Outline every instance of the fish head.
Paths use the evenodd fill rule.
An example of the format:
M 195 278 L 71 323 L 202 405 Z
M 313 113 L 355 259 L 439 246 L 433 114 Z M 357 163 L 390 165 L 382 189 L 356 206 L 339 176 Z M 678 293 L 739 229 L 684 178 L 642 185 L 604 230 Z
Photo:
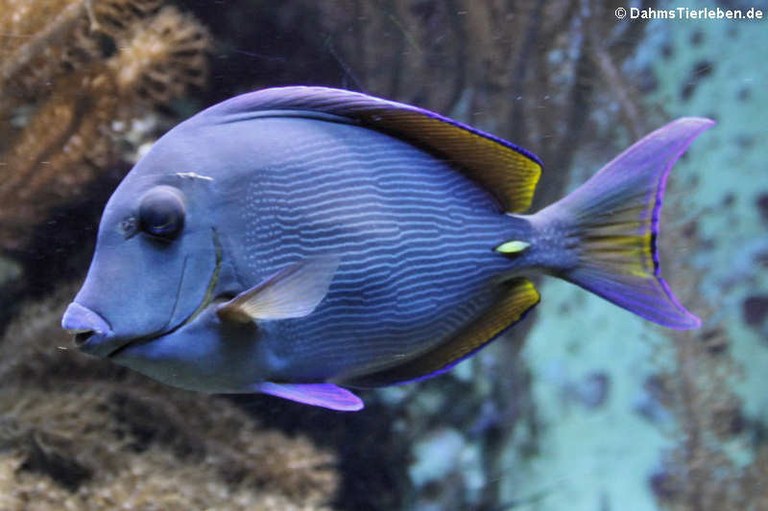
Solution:
M 213 179 L 189 170 L 190 158 L 171 146 L 159 142 L 125 178 L 108 202 L 100 223 L 94 256 L 84 283 L 63 317 L 62 326 L 71 333 L 78 348 L 84 352 L 99 357 L 114 357 L 129 345 L 149 342 L 153 339 L 172 334 L 195 319 L 207 307 L 220 289 L 222 254 L 215 227 Z

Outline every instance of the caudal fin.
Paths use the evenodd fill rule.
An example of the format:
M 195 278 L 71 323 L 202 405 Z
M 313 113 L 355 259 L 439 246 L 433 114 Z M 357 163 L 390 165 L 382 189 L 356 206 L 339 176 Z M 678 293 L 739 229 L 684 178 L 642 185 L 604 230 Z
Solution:
M 701 321 L 682 306 L 661 276 L 657 248 L 660 215 L 667 178 L 672 166 L 697 136 L 713 125 L 714 121 L 703 118 L 680 118 L 644 137 L 609 163 L 583 185 L 561 200 L 535 215 L 550 225 L 554 222 L 566 230 L 567 238 L 574 241 L 572 264 L 554 270 L 556 274 L 644 318 L 670 328 L 689 329 L 700 326 Z

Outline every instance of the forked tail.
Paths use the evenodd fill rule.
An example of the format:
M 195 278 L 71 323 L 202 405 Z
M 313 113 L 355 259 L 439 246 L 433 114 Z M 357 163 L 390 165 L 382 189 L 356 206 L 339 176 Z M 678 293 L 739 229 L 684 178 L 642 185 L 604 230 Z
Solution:
M 661 277 L 657 247 L 660 215 L 667 178 L 672 166 L 697 136 L 715 123 L 705 118 L 681 118 L 644 137 L 609 163 L 584 184 L 567 196 L 530 218 L 540 234 L 559 249 L 562 256 L 545 265 L 550 272 L 582 287 L 644 318 L 670 328 L 689 329 L 700 326 L 700 320 L 684 308 Z

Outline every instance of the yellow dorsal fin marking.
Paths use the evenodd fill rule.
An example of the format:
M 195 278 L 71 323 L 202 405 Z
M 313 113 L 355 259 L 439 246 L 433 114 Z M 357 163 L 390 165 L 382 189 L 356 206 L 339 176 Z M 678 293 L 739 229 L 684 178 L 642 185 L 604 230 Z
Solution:
M 250 112 L 290 110 L 304 112 L 310 117 L 314 114 L 321 113 L 340 117 L 367 128 L 377 130 L 410 143 L 449 162 L 458 170 L 492 194 L 506 213 L 521 213 L 529 209 L 541 172 L 541 164 L 535 155 L 509 142 L 427 110 L 350 91 L 320 87 L 295 86 L 266 89 L 237 97 L 209 109 L 206 115 L 242 116 Z
M 401 110 L 393 109 L 372 112 L 370 124 L 382 130 L 421 146 L 450 162 L 469 178 L 482 186 L 498 200 L 504 211 L 512 213 L 520 213 L 529 209 L 541 172 L 539 163 L 510 146 L 505 145 L 494 139 L 456 124 L 449 123 L 441 118 L 431 117 L 416 110 Z

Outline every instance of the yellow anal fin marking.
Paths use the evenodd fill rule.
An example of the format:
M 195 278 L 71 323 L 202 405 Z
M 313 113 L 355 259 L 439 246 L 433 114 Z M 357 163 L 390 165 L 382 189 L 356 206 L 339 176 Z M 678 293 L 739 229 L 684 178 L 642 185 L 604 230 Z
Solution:
M 346 379 L 337 383 L 347 386 L 367 388 L 384 386 L 416 380 L 437 375 L 449 369 L 455 364 L 477 351 L 491 341 L 498 335 L 522 319 L 525 313 L 539 303 L 540 297 L 532 282 L 523 278 L 515 278 L 502 284 L 504 290 L 497 301 L 454 335 L 443 342 L 392 366 L 369 373 Z

